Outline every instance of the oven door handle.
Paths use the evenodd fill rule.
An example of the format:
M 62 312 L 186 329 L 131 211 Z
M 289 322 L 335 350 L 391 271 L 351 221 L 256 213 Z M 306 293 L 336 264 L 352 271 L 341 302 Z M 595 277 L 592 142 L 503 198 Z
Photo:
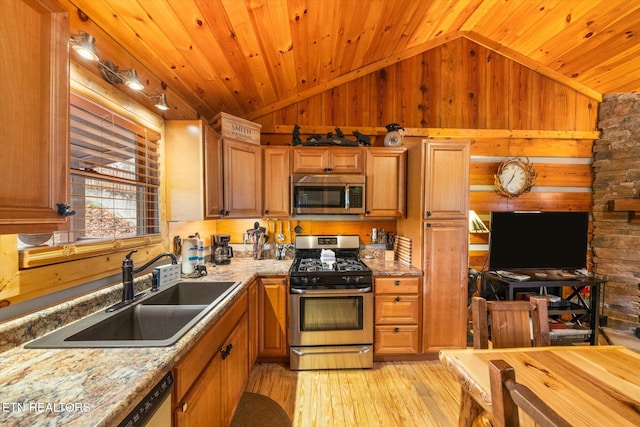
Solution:
M 369 293 L 372 291 L 372 287 L 365 287 L 367 288 L 349 289 L 333 289 L 313 290 L 290 288 L 290 293 L 301 294 L 324 294 L 339 295 L 359 293 Z
M 291 348 L 291 352 L 299 356 L 312 355 L 333 354 L 340 353 L 345 354 L 352 353 L 363 354 L 367 353 L 371 350 L 371 346 L 363 346 L 358 349 L 353 349 L 353 347 L 349 347 L 345 349 L 341 350 L 337 349 L 336 347 L 332 347 L 331 350 L 323 351 L 304 352 L 296 348 Z

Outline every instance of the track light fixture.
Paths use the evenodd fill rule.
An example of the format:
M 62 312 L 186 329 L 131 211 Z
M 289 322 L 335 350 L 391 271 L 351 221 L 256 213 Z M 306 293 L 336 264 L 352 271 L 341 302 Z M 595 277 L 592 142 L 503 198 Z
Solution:
M 89 34 L 81 30 L 75 34 L 70 36 L 70 42 L 72 49 L 78 53 L 82 57 L 89 60 L 94 61 L 98 61 L 99 57 L 96 50 L 95 43 L 95 38 Z
M 169 110 L 170 108 L 166 100 L 166 96 L 163 92 L 162 94 L 156 95 L 150 95 L 152 96 L 146 95 L 151 99 L 156 101 L 155 105 L 154 106 L 159 109 L 165 111 Z
M 98 62 L 100 73 L 105 80 L 111 84 L 124 84 L 131 89 L 135 91 L 142 91 L 144 86 L 137 74 L 135 69 L 120 70 L 118 66 L 112 62 L 105 60 L 100 60 L 95 47 L 95 40 L 93 36 L 83 31 L 80 31 L 70 37 L 70 46 L 81 56 L 86 59 Z M 143 92 L 140 92 L 150 99 L 156 101 L 155 106 L 159 109 L 165 111 L 169 109 L 165 94 L 149 95 Z

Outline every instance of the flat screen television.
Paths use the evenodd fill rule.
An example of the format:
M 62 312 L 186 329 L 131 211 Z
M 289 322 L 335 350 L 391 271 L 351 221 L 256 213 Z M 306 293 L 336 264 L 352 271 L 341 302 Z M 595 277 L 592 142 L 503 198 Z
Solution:
M 587 258 L 589 213 L 585 212 L 545 212 L 520 211 L 516 212 L 491 212 L 489 251 L 489 271 L 500 270 L 517 271 L 526 270 L 574 270 L 586 268 Z

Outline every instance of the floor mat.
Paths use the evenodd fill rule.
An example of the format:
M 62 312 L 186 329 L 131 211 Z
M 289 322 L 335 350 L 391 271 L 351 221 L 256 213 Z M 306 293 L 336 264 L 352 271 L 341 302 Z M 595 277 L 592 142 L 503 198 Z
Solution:
M 291 427 L 291 422 L 288 416 L 282 407 L 277 402 L 266 396 L 259 394 L 248 392 L 244 392 L 235 414 L 232 422 L 231 427 Z

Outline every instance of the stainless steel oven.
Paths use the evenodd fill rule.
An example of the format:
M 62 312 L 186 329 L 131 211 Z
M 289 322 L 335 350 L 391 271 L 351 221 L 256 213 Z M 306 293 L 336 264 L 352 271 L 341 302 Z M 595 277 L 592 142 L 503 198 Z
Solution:
M 294 370 L 321 369 L 369 368 L 373 366 L 373 305 L 372 272 L 358 258 L 359 236 L 296 236 L 296 255 L 290 275 L 290 367 Z
M 365 175 L 301 175 L 297 174 L 292 177 L 292 209 L 295 214 L 365 214 Z

